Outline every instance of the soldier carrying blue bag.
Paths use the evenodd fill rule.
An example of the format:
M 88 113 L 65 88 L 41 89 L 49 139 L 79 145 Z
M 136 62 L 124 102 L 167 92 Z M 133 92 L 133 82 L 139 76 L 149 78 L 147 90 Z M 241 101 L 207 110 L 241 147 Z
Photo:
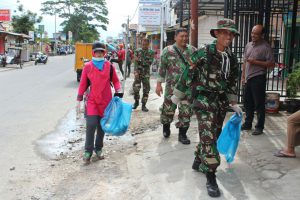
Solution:
M 189 61 L 191 67 L 185 69 L 174 89 L 172 100 L 176 104 L 183 99 L 188 99 L 197 118 L 200 141 L 195 152 L 195 159 L 192 168 L 195 170 L 200 171 L 206 174 L 207 180 L 206 186 L 209 196 L 214 197 L 220 196 L 220 192 L 216 180 L 216 170 L 220 163 L 220 158 L 216 143 L 218 136 L 220 135 L 227 108 L 231 103 L 231 108 L 240 115 L 242 112 L 241 108 L 236 104 L 237 98 L 237 90 L 236 85 L 238 78 L 238 69 L 236 56 L 231 51 L 229 47 L 235 36 L 239 35 L 233 20 L 227 19 L 222 19 L 217 22 L 217 28 L 210 29 L 210 34 L 216 39 L 213 43 L 201 48 L 194 53 Z

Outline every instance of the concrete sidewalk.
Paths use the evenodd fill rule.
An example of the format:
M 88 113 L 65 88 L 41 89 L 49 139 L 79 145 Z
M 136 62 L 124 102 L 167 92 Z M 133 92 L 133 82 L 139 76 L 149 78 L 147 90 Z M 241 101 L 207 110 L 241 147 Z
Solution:
M 242 133 L 237 153 L 233 164 L 229 166 L 222 155 L 222 162 L 217 172 L 217 178 L 222 194 L 219 199 L 232 199 L 245 200 L 243 199 L 274 200 L 283 199 L 287 200 L 300 199 L 300 193 L 299 189 L 300 181 L 300 154 L 299 147 L 295 149 L 299 153 L 299 158 L 280 158 L 273 156 L 274 153 L 285 146 L 287 122 L 287 118 L 290 114 L 283 112 L 276 114 L 266 114 L 266 120 L 264 134 L 257 136 L 253 136 L 251 131 L 244 131 Z M 150 199 L 176 199 L 180 200 L 212 199 L 207 195 L 206 186 L 206 176 L 191 169 L 194 157 L 193 153 L 199 140 L 196 116 L 193 116 L 191 125 L 188 133 L 191 140 L 191 145 L 183 145 L 178 142 L 178 131 L 172 122 L 171 137 L 167 139 L 163 138 L 161 125 L 151 131 L 136 135 L 136 141 L 138 145 L 136 152 L 127 156 L 128 169 L 127 176 L 139 181 L 138 185 L 135 189 L 136 193 L 146 190 L 146 196 Z M 152 93 L 149 99 L 149 105 L 150 111 L 146 115 L 153 117 L 159 115 L 158 109 L 152 110 L 162 103 L 162 98 L 158 98 Z M 134 111 L 133 118 L 143 114 L 138 107 L 138 111 Z M 228 113 L 225 121 L 234 113 Z M 135 166 L 132 163 L 140 163 Z
M 21 69 L 19 64 L 9 64 L 4 67 L 1 66 L 0 68 L 0 72 L 3 72 L 13 70 Z M 34 61 L 27 61 L 29 62 L 24 62 L 22 66 L 22 68 L 31 67 L 29 66 L 34 66 Z

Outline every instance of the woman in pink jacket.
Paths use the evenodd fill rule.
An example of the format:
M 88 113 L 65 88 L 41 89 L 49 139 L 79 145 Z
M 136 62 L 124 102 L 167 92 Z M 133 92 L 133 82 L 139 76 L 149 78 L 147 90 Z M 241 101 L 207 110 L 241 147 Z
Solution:
M 91 61 L 86 64 L 83 70 L 79 87 L 78 91 L 77 102 L 78 111 L 80 107 L 80 103 L 83 99 L 84 92 L 90 87 L 90 91 L 87 96 L 86 119 L 86 131 L 85 152 L 83 158 L 85 164 L 89 164 L 94 150 L 98 159 L 103 159 L 102 153 L 104 133 L 101 127 L 100 123 L 100 119 L 103 117 L 104 111 L 107 106 L 112 98 L 112 95 L 110 83 L 112 82 L 115 90 L 115 96 L 123 97 L 121 85 L 116 72 L 114 68 L 109 61 L 104 59 L 105 51 L 105 45 L 99 42 L 93 43 L 92 52 L 93 56 Z M 96 140 L 94 146 L 94 137 L 97 128 Z

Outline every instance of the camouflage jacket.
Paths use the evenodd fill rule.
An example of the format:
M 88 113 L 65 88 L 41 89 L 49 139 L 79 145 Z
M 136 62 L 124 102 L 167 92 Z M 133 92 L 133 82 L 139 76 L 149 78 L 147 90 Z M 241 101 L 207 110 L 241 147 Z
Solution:
M 178 80 L 179 80 L 180 76 L 185 69 L 190 67 L 185 65 L 175 50 L 173 45 L 168 45 L 170 46 L 165 47 L 162 53 L 160 61 L 158 78 L 157 79 L 158 82 L 166 82 L 166 87 L 171 87 L 173 91 L 173 88 Z M 182 51 L 178 48 L 177 48 L 181 53 L 188 63 L 190 57 L 196 50 L 196 48 L 190 45 L 187 45 L 187 48 L 183 51 Z
M 150 73 L 150 67 L 152 63 L 154 60 L 154 51 L 150 49 L 146 50 L 144 50 L 141 48 L 140 48 L 136 50 L 134 54 L 135 58 L 134 59 L 134 71 L 141 71 L 145 73 Z
M 236 86 L 238 78 L 238 69 L 236 56 L 235 56 L 228 47 L 225 50 L 226 55 L 225 55 L 217 51 L 215 42 L 211 44 L 201 48 L 194 53 L 191 57 L 191 61 L 194 66 L 189 68 L 186 68 L 183 73 L 176 85 L 174 90 L 174 94 L 181 99 L 185 98 L 187 96 L 190 101 L 195 106 L 201 104 L 205 104 L 205 106 L 197 106 L 204 110 L 208 107 L 213 107 L 217 108 L 220 107 L 220 100 L 224 106 L 228 105 L 229 101 L 237 101 L 237 88 Z M 216 105 L 212 103 L 217 101 L 219 101 Z M 228 63 L 228 67 L 226 71 L 226 63 Z M 226 61 L 229 59 L 229 62 Z

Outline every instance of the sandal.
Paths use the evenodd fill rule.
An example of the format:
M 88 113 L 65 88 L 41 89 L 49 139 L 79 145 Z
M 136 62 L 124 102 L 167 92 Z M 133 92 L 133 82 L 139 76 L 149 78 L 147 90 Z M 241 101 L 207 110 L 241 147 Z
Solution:
M 274 153 L 274 156 L 279 157 L 291 158 L 295 158 L 297 156 L 295 155 L 290 155 L 283 152 L 285 151 L 282 150 L 277 151 L 279 152 Z

